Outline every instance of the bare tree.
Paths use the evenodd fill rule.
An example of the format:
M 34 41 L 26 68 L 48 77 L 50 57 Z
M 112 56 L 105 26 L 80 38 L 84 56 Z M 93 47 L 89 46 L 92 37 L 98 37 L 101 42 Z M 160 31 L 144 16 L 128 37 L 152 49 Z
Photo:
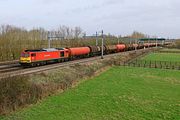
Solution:
M 74 30 L 74 36 L 75 38 L 79 38 L 79 37 L 82 33 L 82 29 L 79 27 L 75 27 Z

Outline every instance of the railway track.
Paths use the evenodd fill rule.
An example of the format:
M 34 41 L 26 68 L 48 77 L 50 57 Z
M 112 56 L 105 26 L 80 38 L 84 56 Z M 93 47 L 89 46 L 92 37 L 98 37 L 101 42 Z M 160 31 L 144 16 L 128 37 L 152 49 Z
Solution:
M 12 60 L 14 61 L 10 61 L 0 62 L 0 66 L 6 65 L 17 64 L 19 63 L 19 60 Z
M 19 65 L 20 64 L 16 64 L 6 65 L 0 66 L 0 79 L 4 78 L 17 76 L 22 75 L 26 75 L 40 72 L 49 70 L 54 69 L 61 68 L 59 67 L 64 67 L 80 63 L 86 63 L 97 60 L 99 60 L 102 58 L 99 56 L 95 57 L 93 57 L 84 59 L 80 59 L 72 61 L 64 62 L 60 63 L 50 64 L 43 66 L 28 68 L 24 68 Z M 140 52 L 152 50 L 151 48 L 149 49 L 143 50 L 143 49 L 135 51 L 131 51 L 112 54 L 108 55 L 104 55 L 104 59 L 125 54 L 131 54 L 136 52 Z
M 0 66 L 0 74 L 3 73 L 10 71 L 12 71 L 20 69 L 21 67 L 19 63 L 14 64 L 16 63 L 13 64 L 1 65 Z
M 19 60 L 14 60 L 12 61 L 0 62 L 0 74 L 3 73 L 10 71 L 16 70 L 20 69 L 21 65 L 20 67 Z

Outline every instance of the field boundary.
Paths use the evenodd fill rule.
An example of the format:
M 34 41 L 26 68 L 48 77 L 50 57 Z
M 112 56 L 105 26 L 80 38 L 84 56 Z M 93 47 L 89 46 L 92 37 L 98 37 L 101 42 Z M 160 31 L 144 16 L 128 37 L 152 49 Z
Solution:
M 145 60 L 141 60 L 137 59 L 129 62 L 119 63 L 120 66 L 124 66 L 137 67 L 152 68 L 168 69 L 176 70 L 180 70 L 180 62 L 165 61 L 159 61 Z
M 154 53 L 180 53 L 180 51 L 157 51 Z

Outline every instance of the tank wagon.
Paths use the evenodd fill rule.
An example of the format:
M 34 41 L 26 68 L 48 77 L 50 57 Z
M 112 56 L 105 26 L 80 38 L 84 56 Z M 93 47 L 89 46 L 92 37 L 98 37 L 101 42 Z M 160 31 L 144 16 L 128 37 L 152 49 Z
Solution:
M 126 45 L 125 50 L 125 51 L 129 51 L 133 50 L 133 45 L 131 44 L 126 44 L 125 47 Z
M 106 48 L 106 53 L 108 54 L 117 52 L 117 46 L 115 45 L 109 45 L 105 46 Z
M 68 48 L 69 52 L 69 57 L 72 58 L 78 58 L 87 57 L 90 53 L 90 48 L 88 47 L 79 47 L 75 48 Z
M 139 49 L 138 48 L 139 45 L 137 44 L 132 44 L 133 48 L 133 50 Z
M 144 48 L 144 44 L 140 43 L 139 42 L 137 49 L 143 49 Z
M 126 45 L 124 44 L 118 44 L 117 46 L 116 44 L 117 52 L 124 52 L 126 47 Z
M 99 46 L 88 46 L 90 49 L 90 56 L 94 56 L 102 54 L 101 53 L 101 47 Z

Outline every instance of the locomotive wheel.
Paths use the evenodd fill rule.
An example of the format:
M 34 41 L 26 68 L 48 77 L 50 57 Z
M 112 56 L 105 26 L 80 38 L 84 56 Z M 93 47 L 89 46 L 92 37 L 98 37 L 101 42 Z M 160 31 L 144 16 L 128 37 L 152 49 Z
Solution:
M 57 62 L 60 63 L 61 63 L 61 59 L 58 59 Z
M 31 63 L 31 67 L 34 67 L 38 64 L 35 63 Z
M 30 66 L 33 67 L 34 65 L 34 63 L 31 63 Z
M 40 66 L 40 63 L 35 64 L 38 66 Z

